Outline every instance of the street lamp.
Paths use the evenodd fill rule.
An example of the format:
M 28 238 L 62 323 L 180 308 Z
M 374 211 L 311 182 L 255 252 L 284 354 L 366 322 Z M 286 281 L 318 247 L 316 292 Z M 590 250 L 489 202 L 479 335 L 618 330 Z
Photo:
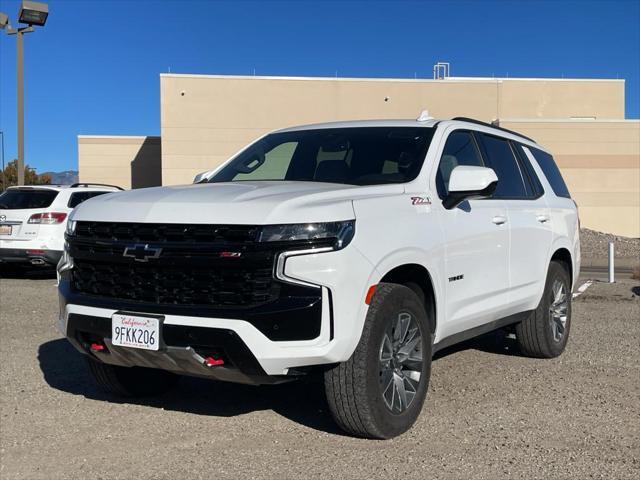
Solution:
M 30 25 L 43 26 L 45 25 L 48 15 L 48 8 L 47 4 L 31 1 L 23 0 L 19 13 L 19 22 Z
M 8 27 L 7 34 L 16 36 L 17 88 L 17 127 L 18 163 L 17 168 L 18 172 L 18 185 L 24 185 L 24 86 L 23 63 L 23 35 L 34 31 L 33 25 L 44 26 L 48 16 L 48 8 L 47 4 L 33 1 L 22 0 L 18 16 L 18 22 L 28 26 L 18 26 L 18 28 L 11 28 L 7 15 L 0 12 L 0 29 L 4 29 Z

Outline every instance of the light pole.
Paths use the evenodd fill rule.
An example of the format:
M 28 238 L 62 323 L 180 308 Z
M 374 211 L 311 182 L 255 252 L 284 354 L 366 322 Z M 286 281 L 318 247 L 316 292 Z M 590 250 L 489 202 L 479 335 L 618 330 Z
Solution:
M 2 156 L 2 188 L 0 191 L 4 191 L 6 188 L 5 168 L 4 147 L 4 132 L 0 130 L 1 139 L 0 148 L 0 152 Z
M 18 18 L 19 23 L 29 25 L 16 28 L 11 28 L 6 14 L 0 13 L 0 29 L 8 27 L 7 34 L 12 35 L 16 35 L 16 58 L 17 80 L 17 135 L 18 163 L 17 167 L 18 185 L 24 185 L 24 77 L 23 73 L 24 69 L 23 60 L 23 35 L 34 31 L 33 25 L 40 26 L 44 26 L 48 16 L 48 8 L 47 4 L 25 0 L 23 0 L 19 11 Z

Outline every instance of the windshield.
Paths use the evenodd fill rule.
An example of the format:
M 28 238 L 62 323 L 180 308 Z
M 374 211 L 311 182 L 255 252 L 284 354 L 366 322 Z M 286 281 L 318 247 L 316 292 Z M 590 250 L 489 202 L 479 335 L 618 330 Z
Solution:
M 359 185 L 371 185 L 393 183 L 403 183 L 413 180 L 419 173 L 435 129 L 423 127 L 361 127 L 306 130 L 271 134 L 251 145 L 208 181 L 214 183 L 220 182 L 269 180 L 274 181 L 300 181 L 323 182 Z
M 42 189 L 8 189 L 0 195 L 0 209 L 32 209 L 49 207 L 59 192 L 54 190 Z

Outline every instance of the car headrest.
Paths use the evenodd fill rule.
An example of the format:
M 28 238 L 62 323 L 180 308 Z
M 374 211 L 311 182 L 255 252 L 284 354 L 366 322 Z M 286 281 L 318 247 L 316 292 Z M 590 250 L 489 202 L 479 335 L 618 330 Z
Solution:
M 409 168 L 413 163 L 415 159 L 414 155 L 411 153 L 405 151 L 400 154 L 398 161 L 398 169 L 401 170 L 405 170 Z

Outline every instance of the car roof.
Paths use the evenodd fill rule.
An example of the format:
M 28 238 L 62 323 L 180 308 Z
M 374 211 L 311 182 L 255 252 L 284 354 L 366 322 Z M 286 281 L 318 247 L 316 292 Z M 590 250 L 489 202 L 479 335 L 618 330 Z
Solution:
M 387 120 L 381 119 L 379 120 L 364 120 L 342 121 L 319 123 L 291 127 L 278 130 L 273 133 L 278 133 L 294 131 L 322 129 L 341 128 L 374 127 L 432 127 L 439 122 L 434 119 L 424 121 L 397 119 L 389 119 Z
M 113 186 L 87 186 L 87 184 L 75 185 L 59 185 L 44 184 L 40 185 L 33 185 L 11 186 L 7 187 L 7 190 L 14 190 L 18 189 L 27 190 L 50 190 L 60 192 L 64 191 L 72 193 L 86 191 L 96 191 L 115 192 L 121 190 L 117 187 Z
M 430 118 L 422 121 L 415 119 L 396 119 L 364 120 L 329 122 L 296 126 L 277 130 L 272 133 L 281 133 L 306 130 L 341 128 L 376 127 L 413 127 L 432 128 L 437 126 L 444 128 L 451 125 L 478 131 L 482 131 L 513 140 L 539 149 L 547 151 L 533 140 L 517 132 L 511 131 L 486 123 L 477 121 L 473 119 L 456 118 L 449 120 L 441 120 Z

